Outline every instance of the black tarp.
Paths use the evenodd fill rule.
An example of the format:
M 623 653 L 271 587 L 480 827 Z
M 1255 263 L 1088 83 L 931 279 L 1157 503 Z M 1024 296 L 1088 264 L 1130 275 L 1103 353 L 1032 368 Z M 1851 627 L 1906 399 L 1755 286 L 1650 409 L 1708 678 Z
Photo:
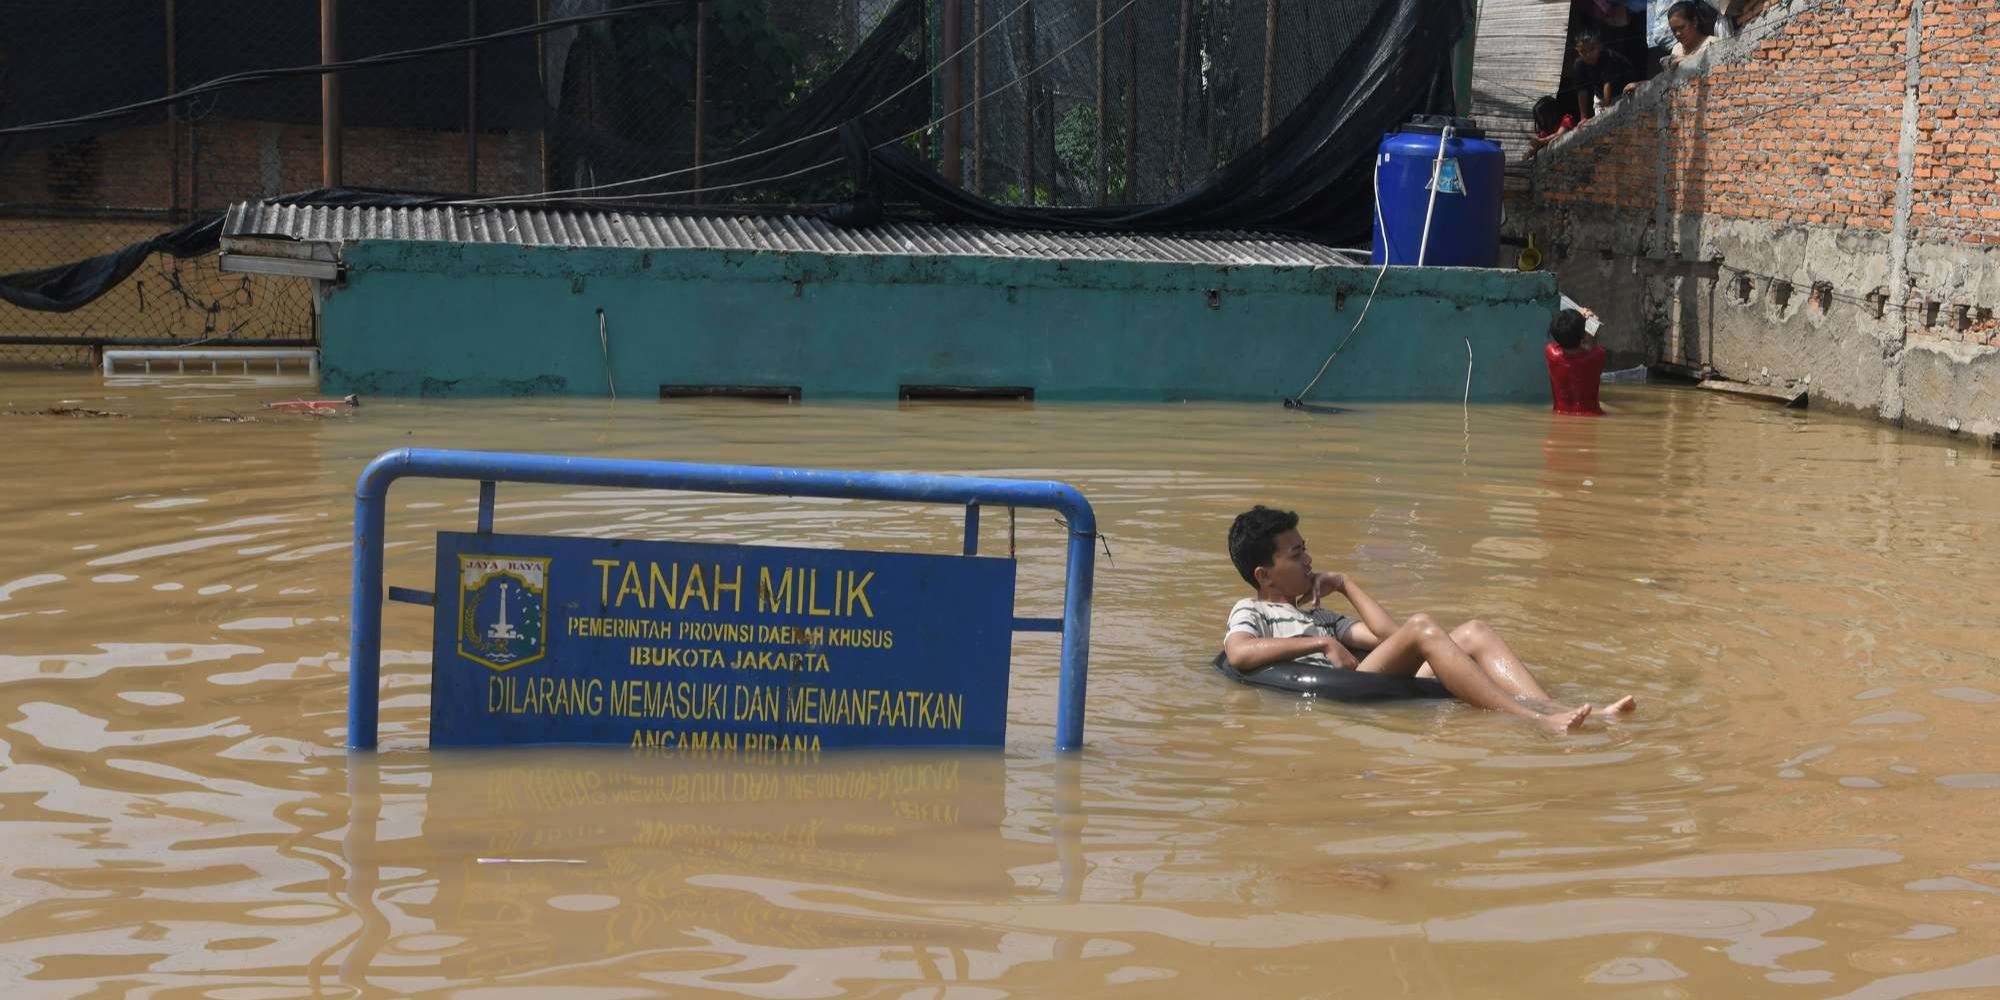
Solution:
M 317 5 L 266 0 L 205 0 L 165 7 L 122 0 L 6 0 L 0 3 L 0 38 L 7 41 L 0 63 L 0 127 L 55 120 L 152 99 L 226 75 L 317 64 L 321 53 Z M 466 125 L 467 57 L 457 54 L 377 69 L 356 69 L 343 74 L 343 110 L 348 127 L 452 129 Z M 461 39 L 469 33 L 465 5 L 384 0 L 342 0 L 341 46 L 347 60 Z M 481 46 L 477 83 L 480 128 L 529 129 L 539 126 L 547 111 L 538 86 L 534 38 L 509 38 Z M 183 105 L 181 117 L 197 120 L 219 117 L 306 124 L 320 122 L 320 80 L 299 75 L 221 91 Z M 163 112 L 157 110 L 48 132 L 0 137 L 0 155 L 162 120 Z M 534 0 L 479 0 L 476 33 L 488 33 L 535 23 Z M 174 85 L 168 82 L 166 9 L 173 9 Z
M 87 305 L 123 281 L 153 253 L 166 253 L 182 259 L 217 251 L 225 215 L 219 210 L 169 232 L 125 246 L 117 251 L 59 266 L 0 276 L 0 301 L 34 311 L 69 312 Z M 309 204 L 411 206 L 436 204 L 441 198 L 361 189 L 323 189 L 294 195 L 276 200 Z
M 762 129 L 728 148 L 709 148 L 700 176 L 700 186 L 711 188 L 745 184 L 744 193 L 758 201 L 809 201 L 839 175 L 828 171 L 792 179 L 790 175 L 842 157 L 837 130 L 845 122 L 866 114 L 884 128 L 902 133 L 923 125 L 930 111 L 931 90 L 923 83 L 928 69 L 904 51 L 926 26 L 923 0 L 898 0 L 840 66 Z M 646 187 L 681 190 L 696 187 L 687 137 L 667 129 L 668 142 L 634 141 L 580 117 L 549 108 L 545 126 L 557 159 L 609 166 L 626 178 L 666 173 L 670 176 Z M 612 183 L 602 193 L 632 192 L 636 201 L 644 187 Z
M 114 252 L 55 267 L 0 276 L 0 300 L 25 309 L 48 312 L 70 312 L 90 303 L 132 274 L 153 253 L 164 252 L 179 258 L 197 257 L 217 249 L 224 214 L 216 211 L 177 229 L 122 248 Z
M 871 119 L 850 120 L 842 129 L 842 147 L 861 193 L 862 208 L 837 207 L 826 215 L 839 225 L 873 218 L 871 201 L 890 206 L 905 202 L 940 220 L 1008 228 L 1144 232 L 1244 230 L 1290 234 L 1333 245 L 1366 241 L 1371 226 L 1373 160 L 1381 137 L 1417 113 L 1428 111 L 1449 86 L 1439 87 L 1466 21 L 1461 0 L 1383 0 L 1340 60 L 1270 134 L 1182 196 L 1158 205 L 1091 208 L 1054 208 L 1003 206 L 952 184 Z

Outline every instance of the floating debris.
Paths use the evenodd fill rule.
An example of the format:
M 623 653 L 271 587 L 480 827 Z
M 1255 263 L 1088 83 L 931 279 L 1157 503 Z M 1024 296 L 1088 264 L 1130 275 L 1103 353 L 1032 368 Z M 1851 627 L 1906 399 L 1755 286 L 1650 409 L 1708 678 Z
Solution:
M 1389 888 L 1392 882 L 1389 876 L 1374 867 L 1357 864 L 1329 864 L 1308 866 L 1292 870 L 1287 877 L 1299 884 L 1318 886 L 1335 886 L 1380 891 Z
M 295 400 L 265 403 L 266 409 L 292 409 L 310 413 L 324 414 L 338 411 L 341 408 L 355 408 L 359 406 L 358 394 L 348 394 L 340 399 L 308 400 Z
M 0 416 L 43 416 L 88 419 L 100 419 L 105 418 L 124 419 L 127 414 L 78 406 L 59 405 L 33 410 L 20 410 L 10 409 L 0 410 Z

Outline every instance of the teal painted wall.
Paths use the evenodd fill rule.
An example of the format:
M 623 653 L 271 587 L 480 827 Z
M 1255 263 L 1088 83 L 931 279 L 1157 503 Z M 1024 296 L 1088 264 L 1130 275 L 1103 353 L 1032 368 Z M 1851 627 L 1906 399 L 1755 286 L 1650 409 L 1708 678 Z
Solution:
M 331 392 L 397 395 L 609 394 L 596 310 L 607 316 L 610 365 L 620 397 L 657 397 L 661 384 L 769 384 L 801 386 L 805 399 L 895 398 L 902 384 L 1025 385 L 1041 400 L 1277 400 L 1296 393 L 1353 325 L 1378 272 L 1364 268 L 1296 268 L 974 258 L 537 248 L 381 240 L 345 246 L 346 282 L 327 297 L 322 310 L 323 386 Z M 1551 276 L 1494 270 L 1393 268 L 1387 273 L 1364 323 L 1312 396 L 1314 402 L 1459 399 L 1465 388 L 1467 338 L 1474 357 L 1473 400 L 1546 402 L 1548 385 L 1540 354 L 1557 296 Z

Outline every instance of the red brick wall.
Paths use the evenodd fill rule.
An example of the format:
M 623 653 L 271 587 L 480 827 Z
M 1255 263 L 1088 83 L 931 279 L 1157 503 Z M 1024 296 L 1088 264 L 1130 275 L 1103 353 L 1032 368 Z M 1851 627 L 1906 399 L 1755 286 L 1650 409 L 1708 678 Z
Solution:
M 1992 0 L 1925 0 L 1922 15 L 1922 81 L 1912 223 L 1913 232 L 1986 244 L 2000 244 L 2000 184 L 1996 184 L 1996 161 L 2000 161 L 2000 4 Z
M 1907 0 L 1803 0 L 1794 9 L 1774 8 L 1750 23 L 1736 44 L 1749 46 L 1748 58 L 1717 61 L 1705 72 L 1660 77 L 1649 87 L 1666 89 L 1667 120 L 1663 134 L 1656 105 L 1627 107 L 1591 123 L 1557 155 L 1564 161 L 1561 181 L 1538 192 L 1546 204 L 1572 202 L 1652 213 L 1655 207 L 1659 165 L 1665 161 L 1668 210 L 1788 223 L 1835 224 L 1887 230 L 1893 218 L 1902 99 Z
M 79 142 L 37 149 L 0 160 L 0 210 L 46 208 L 105 210 L 163 210 L 169 207 L 173 155 L 168 126 L 161 124 L 117 131 Z M 192 132 L 184 125 L 180 141 L 180 205 L 185 209 L 198 197 L 198 208 L 219 208 L 235 201 L 322 186 L 320 128 L 226 119 L 200 123 Z M 351 128 L 344 132 L 343 179 L 347 185 L 434 192 L 463 192 L 466 187 L 466 143 L 463 131 Z M 535 133 L 499 132 L 480 135 L 479 189 L 484 192 L 517 193 L 542 190 L 540 137 Z
M 138 209 L 162 209 L 168 206 L 170 151 L 167 130 L 164 125 L 130 129 L 75 142 L 43 147 L 0 159 L 0 206 Z
M 1810 231 L 1829 235 L 1851 255 L 1883 253 L 1895 228 L 1912 0 L 1791 0 L 1771 4 L 1734 39 L 1717 42 L 1702 65 L 1662 75 L 1614 110 L 1543 153 L 1520 216 L 1545 234 L 1569 231 L 1571 220 L 1590 220 L 1604 246 L 1576 246 L 1575 251 L 1604 258 L 1707 256 L 1720 248 L 1679 244 L 1682 239 L 1713 239 L 1720 223 L 1769 224 L 1771 234 Z M 1974 262 L 1942 263 L 1939 255 L 2000 245 L 2000 4 L 1993 0 L 1922 0 L 1914 151 L 1907 229 L 1909 294 L 1888 290 L 1885 272 L 1831 292 L 1853 303 L 1884 294 L 1920 315 L 1926 307 L 1989 316 L 1994 288 L 1972 276 L 1992 265 Z M 1912 335 L 1991 344 L 1994 324 L 1944 323 L 1911 319 Z M 1840 276 L 1841 267 L 1786 258 L 1759 265 L 1803 286 Z M 1757 255 L 1739 244 L 1724 262 Z

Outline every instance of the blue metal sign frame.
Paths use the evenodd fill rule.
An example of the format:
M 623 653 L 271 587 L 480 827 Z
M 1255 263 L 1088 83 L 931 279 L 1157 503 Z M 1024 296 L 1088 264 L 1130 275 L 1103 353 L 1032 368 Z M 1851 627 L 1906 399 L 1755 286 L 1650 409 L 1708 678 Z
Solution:
M 349 747 L 374 750 L 378 741 L 384 537 L 388 488 L 399 478 L 430 478 L 480 481 L 477 532 L 491 534 L 497 482 L 684 490 L 756 495 L 838 498 L 964 505 L 966 514 L 963 555 L 977 554 L 980 505 L 1053 509 L 1063 516 L 1068 534 L 1063 616 L 1055 619 L 1013 617 L 1013 630 L 1061 632 L 1056 746 L 1061 752 L 1081 749 L 1097 531 L 1093 508 L 1078 490 L 1064 483 L 976 477 L 723 465 L 450 450 L 400 449 L 380 454 L 360 473 L 356 493 L 350 624 Z M 391 588 L 388 598 L 432 604 L 432 593 Z

